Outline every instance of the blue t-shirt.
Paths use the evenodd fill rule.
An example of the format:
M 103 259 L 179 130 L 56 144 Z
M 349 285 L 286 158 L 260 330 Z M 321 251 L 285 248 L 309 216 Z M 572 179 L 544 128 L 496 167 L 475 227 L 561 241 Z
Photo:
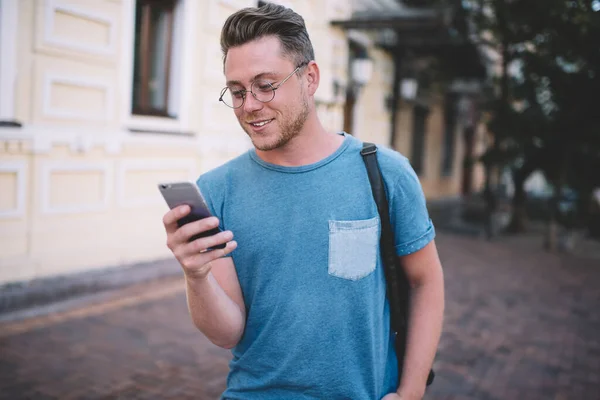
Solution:
M 224 399 L 339 399 L 366 400 L 378 399 L 398 389 L 397 363 L 389 322 L 390 317 L 384 274 L 379 254 L 380 221 L 360 151 L 363 143 L 344 133 L 345 140 L 335 153 L 314 164 L 297 167 L 286 167 L 266 163 L 252 150 L 200 177 L 197 182 L 211 210 L 221 221 L 221 228 L 233 231 L 238 247 L 232 254 L 247 312 L 245 332 L 234 349 Z M 395 230 L 397 255 L 405 255 L 419 250 L 434 238 L 434 229 L 428 214 L 419 180 L 405 157 L 380 145 L 377 154 L 388 192 L 392 225 Z

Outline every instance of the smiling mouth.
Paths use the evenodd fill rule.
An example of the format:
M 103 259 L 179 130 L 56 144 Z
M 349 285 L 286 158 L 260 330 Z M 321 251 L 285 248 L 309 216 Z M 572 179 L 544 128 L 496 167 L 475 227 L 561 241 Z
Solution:
M 265 120 L 257 122 L 250 122 L 249 124 L 253 126 L 254 127 L 258 127 L 256 128 L 262 127 L 268 124 L 274 120 L 275 119 L 268 119 L 270 120 Z

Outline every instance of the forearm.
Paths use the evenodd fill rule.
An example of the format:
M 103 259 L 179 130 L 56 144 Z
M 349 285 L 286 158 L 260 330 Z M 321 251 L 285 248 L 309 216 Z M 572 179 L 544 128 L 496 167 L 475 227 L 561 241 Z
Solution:
M 225 348 L 232 348 L 238 343 L 243 333 L 245 322 L 245 312 L 224 292 L 210 272 L 205 279 L 197 280 L 186 279 L 186 290 L 188 306 L 192 319 L 196 327 L 216 345 Z
M 421 399 L 424 394 L 427 378 L 433 362 L 441 334 L 443 321 L 444 307 L 444 297 L 443 278 L 440 270 L 439 278 L 422 285 L 413 287 L 412 290 L 406 349 L 402 377 L 398 390 L 405 400 Z

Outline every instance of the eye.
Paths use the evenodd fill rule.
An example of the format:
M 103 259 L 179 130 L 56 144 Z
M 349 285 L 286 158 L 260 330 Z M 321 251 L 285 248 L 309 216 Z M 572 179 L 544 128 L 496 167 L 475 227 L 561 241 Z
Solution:
M 272 91 L 272 85 L 270 82 L 264 81 L 256 81 L 254 85 L 254 88 L 255 86 L 257 90 L 267 93 Z
M 231 88 L 228 90 L 230 90 L 232 97 L 238 99 L 242 99 L 245 95 L 245 90 L 241 89 L 237 89 Z

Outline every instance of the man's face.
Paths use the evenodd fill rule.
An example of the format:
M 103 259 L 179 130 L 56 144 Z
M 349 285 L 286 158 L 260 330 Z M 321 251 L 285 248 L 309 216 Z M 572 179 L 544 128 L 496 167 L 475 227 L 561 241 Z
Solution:
M 241 107 L 234 109 L 235 114 L 240 124 L 252 141 L 255 148 L 264 151 L 280 148 L 286 144 L 300 132 L 309 114 L 309 100 L 304 87 L 305 82 L 294 73 L 281 86 L 276 89 L 274 98 L 268 102 L 262 102 L 256 99 L 250 92 L 252 84 L 258 81 L 266 82 L 276 87 L 298 67 L 290 59 L 282 57 L 280 40 L 274 36 L 267 36 L 240 46 L 229 49 L 225 64 L 225 74 L 228 86 L 232 91 L 247 90 L 244 103 Z M 256 83 L 251 90 L 258 92 Z

